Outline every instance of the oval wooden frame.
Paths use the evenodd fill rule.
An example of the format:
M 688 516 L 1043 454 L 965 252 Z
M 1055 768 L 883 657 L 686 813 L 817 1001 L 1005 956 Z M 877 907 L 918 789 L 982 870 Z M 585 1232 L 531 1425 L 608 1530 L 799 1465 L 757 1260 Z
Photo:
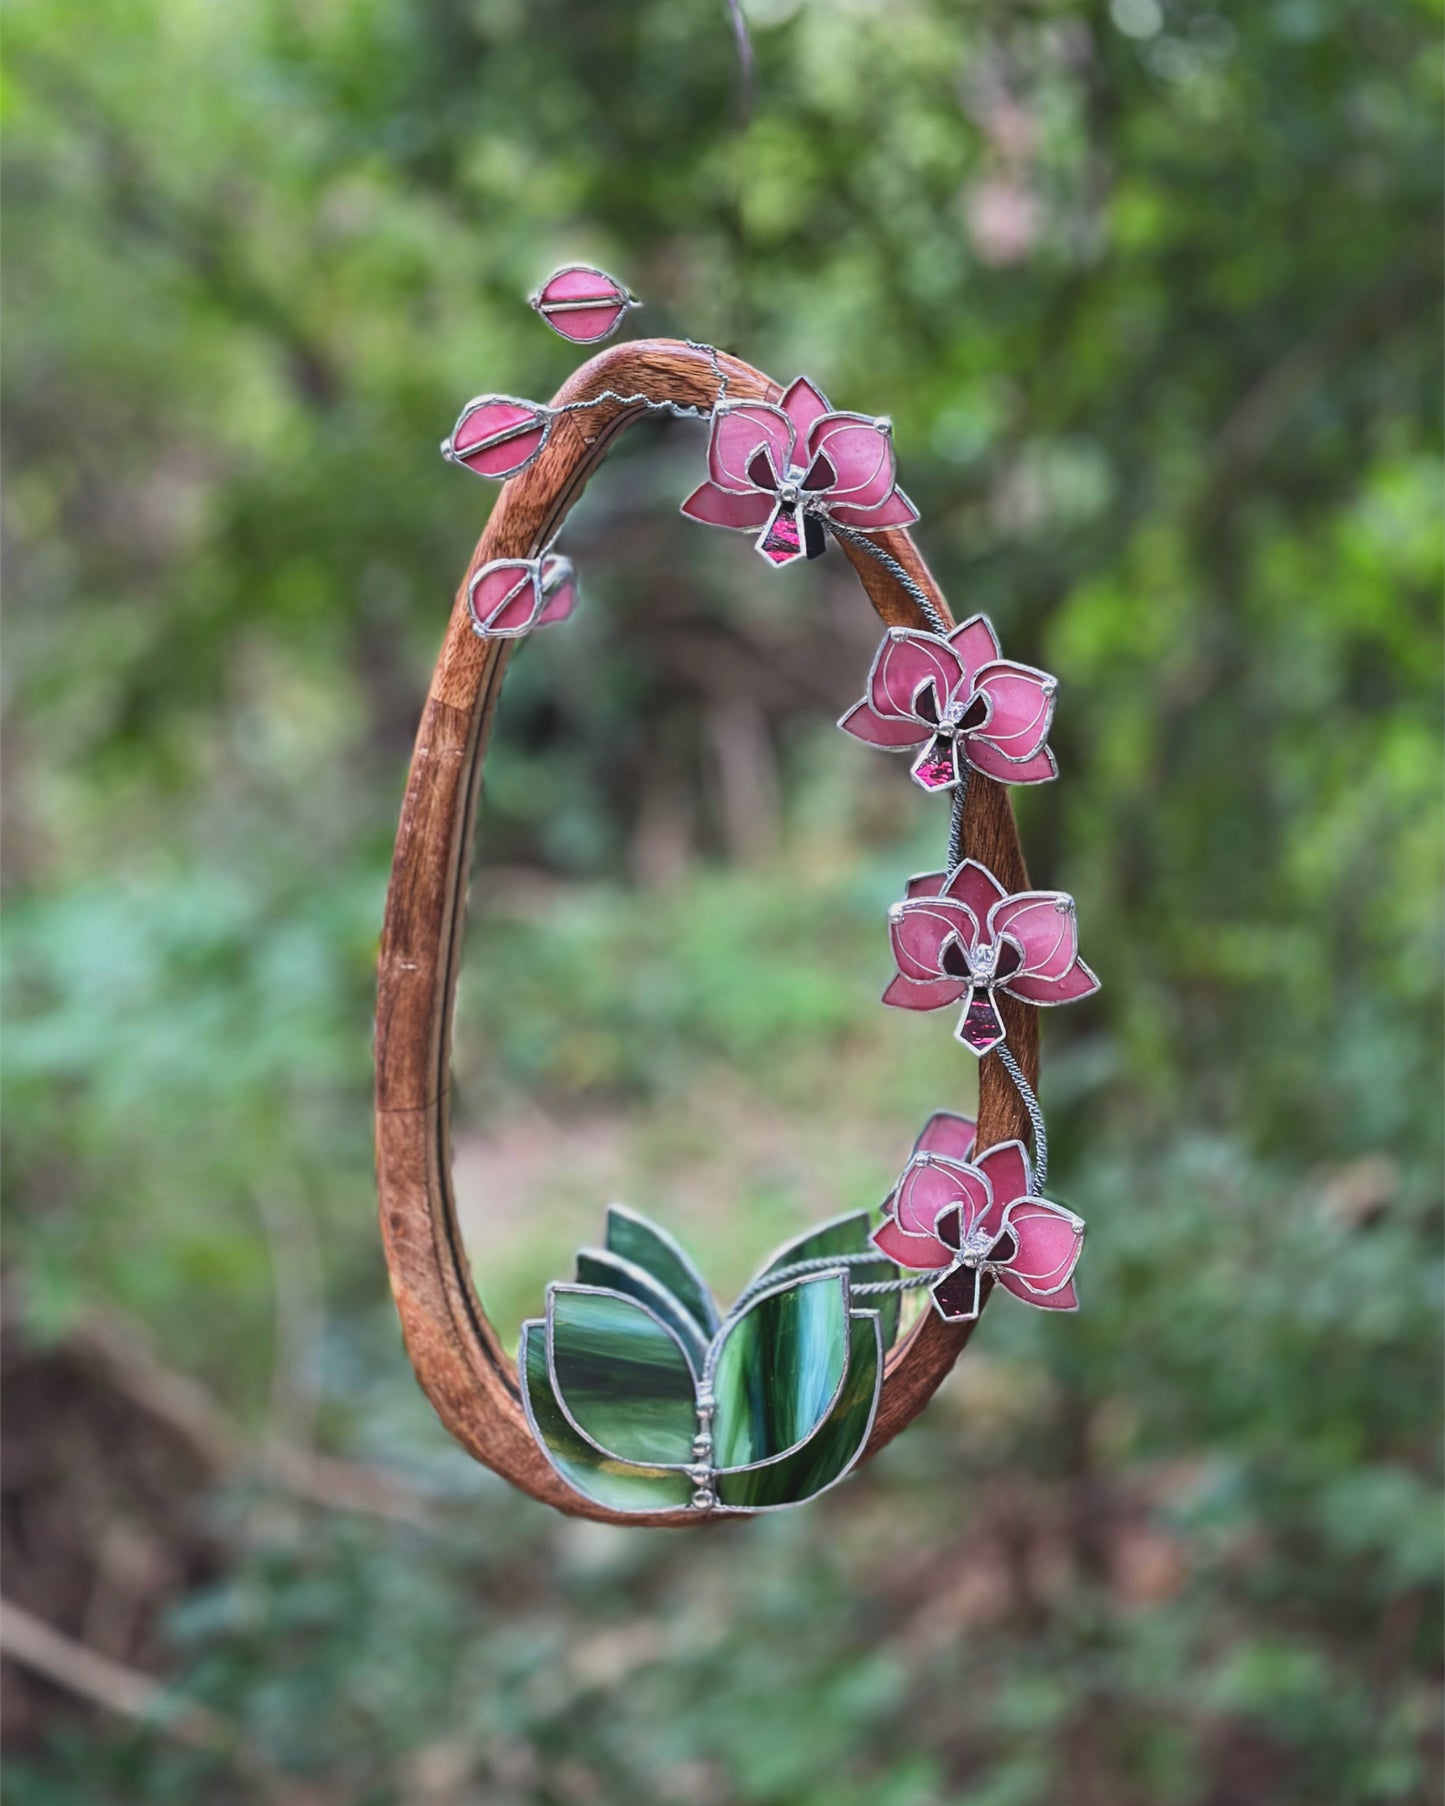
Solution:
M 523 1413 L 516 1372 L 480 1302 L 462 1243 L 452 1187 L 449 1124 L 450 1038 L 480 771 L 511 642 L 479 640 L 470 623 L 466 591 L 473 574 L 490 560 L 534 558 L 547 546 L 614 439 L 647 411 L 645 401 L 711 411 L 723 373 L 729 400 L 778 400 L 781 388 L 739 360 L 679 341 L 645 340 L 613 346 L 580 367 L 555 397 L 554 408 L 607 395 L 582 411 L 560 414 L 537 461 L 504 485 L 461 584 L 422 715 L 397 834 L 380 952 L 376 1028 L 376 1142 L 380 1220 L 388 1268 L 407 1348 L 419 1381 L 447 1429 L 474 1457 L 534 1497 L 568 1514 L 610 1522 L 680 1526 L 710 1521 L 707 1514 L 679 1510 L 629 1515 L 592 1503 L 566 1487 L 534 1440 Z M 920 1413 L 965 1346 L 973 1325 L 947 1325 L 930 1309 L 888 1356 L 876 1420 L 865 1457 L 877 1452 Z M 975 772 L 963 817 L 963 851 L 988 866 L 1011 893 L 1029 886 L 1007 790 Z M 978 1146 L 1029 1133 L 1023 1105 L 998 1057 L 981 1062 Z M 863 550 L 843 546 L 881 620 L 891 625 L 925 625 L 903 587 Z M 1031 1084 L 1038 1085 L 1037 1012 L 1006 996 L 1002 1000 L 1009 1044 Z M 907 531 L 889 530 L 872 536 L 950 618 L 947 605 Z

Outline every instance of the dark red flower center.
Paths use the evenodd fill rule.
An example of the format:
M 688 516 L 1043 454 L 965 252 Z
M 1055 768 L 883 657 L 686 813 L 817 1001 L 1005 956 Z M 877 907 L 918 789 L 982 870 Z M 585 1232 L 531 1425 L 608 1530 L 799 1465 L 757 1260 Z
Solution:
M 950 700 L 940 709 L 937 685 L 931 680 L 921 688 L 914 702 L 914 713 L 944 739 L 970 733 L 985 725 L 989 710 L 988 698 L 978 692 L 968 698 Z

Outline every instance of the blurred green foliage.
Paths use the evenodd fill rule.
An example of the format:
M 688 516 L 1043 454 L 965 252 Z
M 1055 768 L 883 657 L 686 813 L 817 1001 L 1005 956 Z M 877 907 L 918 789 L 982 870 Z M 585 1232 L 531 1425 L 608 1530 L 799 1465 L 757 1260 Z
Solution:
M 12 0 L 7 27 L 6 1184 L 9 1282 L 32 1357 L 119 1309 L 260 1437 L 303 1398 L 326 1448 L 398 1471 L 430 1501 L 425 1531 L 221 1488 L 192 1506 L 226 1550 L 208 1583 L 167 1598 L 154 1654 L 238 1730 L 234 1758 L 52 1708 L 5 1777 L 16 1806 L 215 1800 L 951 1806 L 1342 1806 L 1433 1798 L 1439 1783 L 1440 505 L 1438 9 L 1424 0 L 1035 0 L 752 0 L 757 88 L 744 126 L 725 8 L 708 0 L 247 0 Z M 584 256 L 645 296 L 644 329 L 719 342 L 785 379 L 806 368 L 839 404 L 890 411 L 923 545 L 958 613 L 987 609 L 1011 652 L 1059 673 L 1061 783 L 1018 801 L 1033 872 L 1074 892 L 1103 995 L 1045 1028 L 1045 1085 L 1060 1193 L 1091 1222 L 1082 1317 L 1040 1324 L 1001 1302 L 928 1418 L 851 1485 L 805 1513 L 693 1540 L 573 1526 L 510 1494 L 451 1450 L 405 1370 L 372 1227 L 367 1088 L 374 942 L 409 741 L 447 607 L 490 497 L 435 454 L 462 401 L 487 388 L 546 398 L 572 361 L 520 301 L 553 264 Z M 702 433 L 680 424 L 632 434 L 568 527 L 586 611 L 514 661 L 492 757 L 459 1033 L 458 1179 L 490 1306 L 512 1330 L 617 1189 L 681 1227 L 725 1285 L 802 1220 L 879 1196 L 923 1116 L 964 1084 L 937 1024 L 879 1013 L 883 911 L 904 872 L 936 861 L 943 823 L 894 766 L 840 740 L 828 724 L 859 691 L 875 628 L 843 561 L 769 579 L 744 543 L 676 520 Z M 6 1589 L 79 1636 L 75 1618 L 7 1571 Z

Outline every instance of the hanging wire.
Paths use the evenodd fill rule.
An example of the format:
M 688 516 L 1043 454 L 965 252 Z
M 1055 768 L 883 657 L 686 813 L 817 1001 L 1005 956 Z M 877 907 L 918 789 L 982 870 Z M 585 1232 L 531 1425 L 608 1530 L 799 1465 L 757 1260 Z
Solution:
M 745 126 L 751 113 L 753 66 L 753 48 L 740 0 L 724 0 L 732 28 L 738 63 L 739 86 L 738 91 L 739 123 Z

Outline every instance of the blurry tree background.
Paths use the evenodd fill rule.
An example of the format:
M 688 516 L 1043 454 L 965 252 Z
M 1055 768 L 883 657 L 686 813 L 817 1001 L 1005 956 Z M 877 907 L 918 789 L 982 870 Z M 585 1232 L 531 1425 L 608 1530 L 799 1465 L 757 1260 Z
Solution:
M 1428 0 L 751 0 L 756 89 L 746 124 L 721 0 L 11 0 L 7 25 L 6 1304 L 4 1472 L 7 1794 L 19 1806 L 270 1800 L 317 1806 L 732 1806 L 1343 1806 L 1439 1798 L 1440 18 Z M 374 1230 L 367 1087 L 375 940 L 410 740 L 453 591 L 492 494 L 435 452 L 465 398 L 491 388 L 545 399 L 575 360 L 521 302 L 553 264 L 580 256 L 616 272 L 647 300 L 636 328 L 709 340 L 895 421 L 903 478 L 954 612 L 989 611 L 1010 653 L 1059 673 L 1061 783 L 1017 798 L 1034 877 L 1075 892 L 1100 999 L 1045 1022 L 1044 1073 L 1058 1191 L 1090 1221 L 1082 1316 L 1053 1322 L 999 1302 L 926 1419 L 816 1508 L 695 1538 L 579 1527 L 511 1493 L 448 1444 L 405 1366 Z M 727 1287 L 803 1220 L 878 1200 L 928 1109 L 966 1101 L 971 1075 L 938 1023 L 880 1011 L 886 902 L 941 849 L 945 813 L 831 724 L 860 691 L 877 626 L 843 560 L 770 577 L 744 541 L 676 518 L 703 455 L 700 427 L 635 430 L 567 528 L 586 607 L 515 659 L 489 764 L 459 1036 L 458 1181 L 488 1304 L 511 1334 L 618 1195 L 672 1223 Z

